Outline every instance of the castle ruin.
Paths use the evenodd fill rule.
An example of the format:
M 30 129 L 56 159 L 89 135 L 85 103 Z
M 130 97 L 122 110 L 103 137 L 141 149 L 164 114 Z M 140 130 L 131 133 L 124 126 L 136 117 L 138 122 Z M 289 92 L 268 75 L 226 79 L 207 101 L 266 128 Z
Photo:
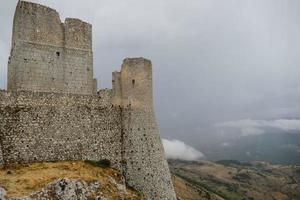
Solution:
M 148 199 L 159 200 L 171 200 L 176 199 L 170 175 L 153 109 L 152 84 L 152 62 L 143 58 L 128 58 L 123 61 L 120 72 L 113 72 L 112 89 L 108 89 L 97 91 L 97 82 L 93 77 L 92 25 L 77 19 L 66 19 L 63 24 L 56 10 L 40 5 L 19 0 L 14 17 L 12 46 L 8 64 L 8 89 L 0 91 L 0 166 L 6 166 L 36 162 L 70 160 L 97 160 L 106 159 L 110 160 L 113 166 L 123 172 L 126 184 L 142 192 Z

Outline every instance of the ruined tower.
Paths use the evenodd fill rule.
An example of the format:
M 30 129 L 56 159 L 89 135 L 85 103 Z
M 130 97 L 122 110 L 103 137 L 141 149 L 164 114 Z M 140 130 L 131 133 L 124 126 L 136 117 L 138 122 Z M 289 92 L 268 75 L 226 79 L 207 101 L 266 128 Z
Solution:
M 96 92 L 96 82 L 93 78 L 93 63 L 92 40 L 92 25 L 77 19 L 67 18 L 63 24 L 61 21 L 59 15 L 56 10 L 38 4 L 34 4 L 29 2 L 19 1 L 16 10 L 13 23 L 13 32 L 11 53 L 8 66 L 8 90 L 13 91 L 32 91 L 53 92 L 83 94 L 91 94 Z
M 8 66 L 8 91 L 0 91 L 0 166 L 37 162 L 68 160 L 98 160 L 107 159 L 111 161 L 112 166 L 123 172 L 126 184 L 142 192 L 150 200 L 175 200 L 176 196 L 174 191 L 168 166 L 165 156 L 153 108 L 152 81 L 152 61 L 142 58 L 130 58 L 124 59 L 120 72 L 113 72 L 113 88 L 96 91 L 96 82 L 93 78 L 92 26 L 77 19 L 66 19 L 65 23 L 61 23 L 58 13 L 53 9 L 37 4 L 19 1 L 16 10 L 13 27 L 12 48 Z
M 151 61 L 143 58 L 133 58 L 124 60 L 121 68 L 121 72 L 113 72 L 113 78 L 114 104 L 121 106 L 122 110 L 121 116 L 122 118 L 122 137 L 124 146 L 122 162 L 125 172 L 125 176 L 127 184 L 143 192 L 152 199 L 176 199 L 167 162 L 164 156 L 164 152 L 157 125 L 153 108 L 152 79 L 152 66 Z

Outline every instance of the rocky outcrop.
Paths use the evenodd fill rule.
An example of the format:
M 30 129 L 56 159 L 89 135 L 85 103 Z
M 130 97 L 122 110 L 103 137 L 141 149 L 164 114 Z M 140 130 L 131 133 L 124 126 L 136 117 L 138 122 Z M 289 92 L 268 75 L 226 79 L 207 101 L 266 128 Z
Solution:
M 3 200 L 6 192 L 6 200 L 78 200 L 102 200 L 106 198 L 113 200 L 145 200 L 143 193 L 126 186 L 122 173 L 118 170 L 107 167 L 101 167 L 98 162 L 88 161 L 84 162 L 80 161 L 66 161 L 62 162 L 56 162 L 28 164 L 15 167 L 0 168 L 0 190 L 0 200 Z
M 0 200 L 4 200 L 6 195 L 6 190 L 4 188 L 0 187 Z
M 100 189 L 101 191 L 101 184 L 98 182 L 94 182 L 88 183 L 84 181 L 78 180 L 62 179 L 57 180 L 51 183 L 46 187 L 37 192 L 25 197 L 17 198 L 9 198 L 7 199 L 5 198 L 6 192 L 3 188 L 0 188 L 0 200 L 39 200 L 43 199 L 46 200 L 50 199 L 65 200 L 86 200 L 90 199 L 101 200 L 105 200 L 107 199 L 102 196 Z

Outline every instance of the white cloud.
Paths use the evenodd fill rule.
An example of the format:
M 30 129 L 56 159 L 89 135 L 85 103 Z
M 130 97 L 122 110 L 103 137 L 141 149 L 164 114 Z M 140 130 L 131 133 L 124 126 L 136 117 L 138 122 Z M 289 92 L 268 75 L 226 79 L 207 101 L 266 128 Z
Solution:
M 300 120 L 296 119 L 287 119 L 267 120 L 260 120 L 244 119 L 242 120 L 234 121 L 230 121 L 222 123 L 216 124 L 216 127 L 225 128 L 232 128 L 239 129 L 242 136 L 255 135 L 260 135 L 266 133 L 265 129 L 270 128 L 272 128 L 284 131 L 295 131 L 299 130 L 300 132 Z
M 193 161 L 198 160 L 205 157 L 204 154 L 192 147 L 188 145 L 181 141 L 177 140 L 172 140 L 162 139 L 163 145 L 164 145 L 165 153 L 168 159 L 176 159 L 189 161 Z

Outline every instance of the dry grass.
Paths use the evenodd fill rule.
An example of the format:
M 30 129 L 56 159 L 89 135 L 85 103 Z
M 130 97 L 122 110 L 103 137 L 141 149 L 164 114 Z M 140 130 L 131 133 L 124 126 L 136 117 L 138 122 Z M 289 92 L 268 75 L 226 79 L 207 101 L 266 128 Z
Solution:
M 0 185 L 5 188 L 8 192 L 8 197 L 19 197 L 28 195 L 39 190 L 55 180 L 60 178 L 79 179 L 88 182 L 92 182 L 97 181 L 101 183 L 101 193 L 110 200 L 119 199 L 119 193 L 117 188 L 115 184 L 111 183 L 109 177 L 114 178 L 117 182 L 121 180 L 121 176 L 119 172 L 110 168 L 104 168 L 96 167 L 81 161 L 71 162 L 67 162 L 45 163 L 39 163 L 27 165 L 20 166 L 12 168 L 0 169 Z M 127 199 L 141 199 L 135 191 L 128 190 Z
M 222 200 L 222 198 L 218 198 L 218 197 L 212 194 L 209 194 L 209 192 L 202 190 L 197 189 L 196 187 L 187 182 L 181 178 L 173 175 L 172 178 L 173 183 L 177 197 L 180 200 L 203 200 L 207 199 L 214 200 Z
M 178 199 L 186 200 L 184 199 L 195 200 L 200 200 L 202 199 L 198 191 L 193 188 L 186 183 L 185 181 L 178 177 L 174 176 L 172 177 L 175 190 L 176 194 Z

